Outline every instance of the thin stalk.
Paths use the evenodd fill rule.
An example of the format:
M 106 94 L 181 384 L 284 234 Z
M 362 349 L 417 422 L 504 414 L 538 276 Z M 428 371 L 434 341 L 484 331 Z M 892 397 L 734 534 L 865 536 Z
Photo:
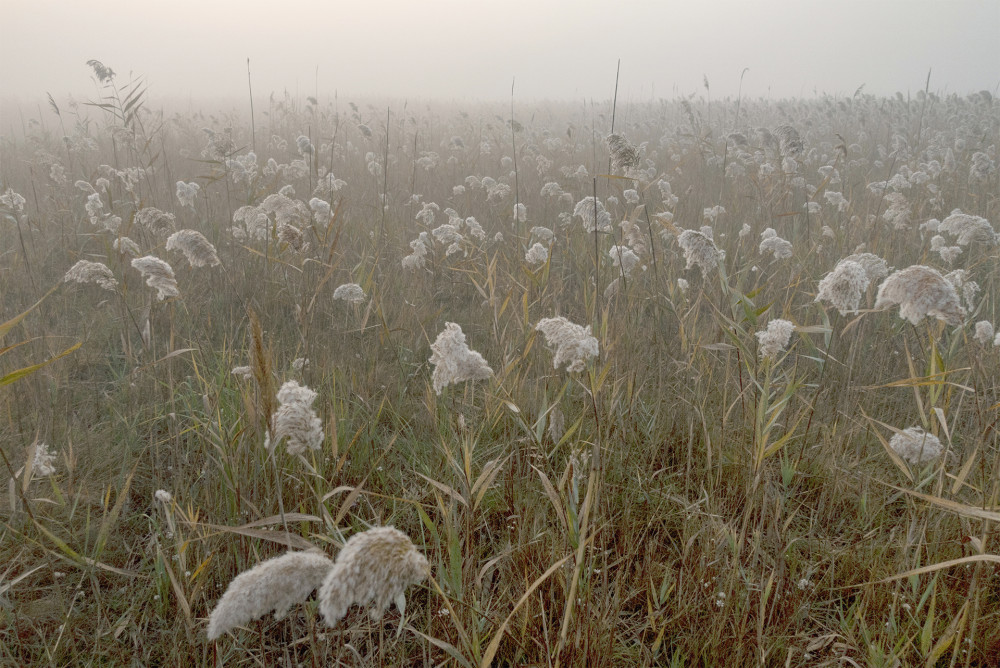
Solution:
M 253 149 L 256 154 L 256 140 L 255 129 L 254 114 L 252 88 L 250 66 L 250 60 L 248 56 L 247 61 L 248 83 L 250 103 L 251 117 L 252 139 Z
M 600 285 L 600 264 L 599 241 L 599 223 L 597 203 L 597 191 L 596 186 L 597 180 L 594 176 L 593 182 L 594 222 L 594 229 L 593 233 L 594 237 L 595 263 L 595 283 L 596 289 L 594 299 L 594 311 L 592 318 L 595 324 L 595 330 L 599 329 L 598 324 L 598 320 L 600 312 L 600 298 L 601 294 Z

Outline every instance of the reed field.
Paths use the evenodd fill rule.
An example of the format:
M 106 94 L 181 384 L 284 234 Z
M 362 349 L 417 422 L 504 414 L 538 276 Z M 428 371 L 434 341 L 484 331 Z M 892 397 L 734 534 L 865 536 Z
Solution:
M 1000 134 L 1000 102 L 990 94 L 847 95 L 775 100 L 712 97 L 708 88 L 684 99 L 469 102 L 262 95 L 230 108 L 160 102 L 136 79 L 91 61 L 95 90 L 89 101 L 50 98 L 5 109 L 0 130 L 0 448 L 6 492 L 0 504 L 0 665 L 175 666 L 996 666 L 1000 661 Z

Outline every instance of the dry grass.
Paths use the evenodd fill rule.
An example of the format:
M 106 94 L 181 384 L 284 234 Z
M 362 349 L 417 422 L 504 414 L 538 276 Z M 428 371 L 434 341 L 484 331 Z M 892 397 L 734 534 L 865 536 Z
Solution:
M 665 101 L 618 110 L 617 131 L 638 147 L 654 178 L 607 178 L 607 109 L 520 105 L 515 127 L 517 194 L 466 185 L 469 174 L 514 186 L 511 124 L 500 107 L 393 106 L 381 109 L 272 99 L 265 121 L 257 112 L 257 177 L 236 182 L 220 153 L 243 157 L 252 139 L 249 121 L 234 113 L 154 114 L 124 86 L 107 90 L 113 114 L 81 107 L 26 122 L 24 132 L 3 136 L 0 183 L 26 196 L 25 211 L 0 218 L 0 290 L 4 321 L 32 305 L 80 258 L 105 262 L 119 281 L 118 292 L 64 284 L 5 335 L 0 375 L 47 359 L 82 340 L 73 354 L 0 389 L 10 499 L 0 511 L 0 663 L 15 665 L 574 665 L 989 666 L 1000 661 L 1000 567 L 993 528 L 1000 517 L 1000 349 L 973 341 L 975 321 L 999 323 L 998 247 L 979 242 L 947 267 L 918 226 L 958 208 L 1000 225 L 998 174 L 970 175 L 973 154 L 1000 146 L 1000 104 L 980 98 L 877 99 L 869 96 L 805 101 Z M 348 536 L 385 523 L 404 531 L 430 560 L 432 579 L 408 592 L 404 632 L 394 609 L 376 623 L 355 607 L 336 630 L 325 628 L 313 599 L 279 622 L 267 617 L 210 643 L 205 635 L 208 614 L 234 575 L 290 547 L 321 546 L 332 558 Z M 870 284 L 856 316 L 814 302 L 818 281 L 861 244 L 899 269 L 914 264 L 964 270 L 981 286 L 961 327 L 926 319 L 914 328 L 893 311 L 871 312 L 877 285 Z M 316 390 L 325 436 L 322 451 L 299 457 L 263 449 L 277 388 L 292 378 Z M 347 184 L 329 195 L 331 223 L 292 218 L 298 237 L 271 214 L 270 240 L 233 240 L 231 215 L 291 184 L 303 207 L 329 170 Z M 116 235 L 91 222 L 76 182 L 105 177 L 104 211 L 121 217 L 121 232 L 174 266 L 181 297 L 160 302 L 112 245 Z M 456 322 L 494 371 L 493 379 L 450 386 L 438 397 L 431 386 L 430 344 L 446 322 Z M 535 324 L 558 315 L 593 328 L 601 353 L 578 374 L 555 368 Z M 177 228 L 199 230 L 218 250 L 221 267 L 192 269 L 157 236 L 131 223 L 144 206 L 174 213 Z M 447 207 L 483 226 L 484 240 L 466 234 L 455 254 L 436 242 L 422 271 L 403 271 L 410 241 L 448 221 Z M 703 209 L 725 207 L 712 228 L 725 257 L 721 271 L 687 270 L 675 234 L 704 225 Z M 893 430 L 921 425 L 946 443 L 949 456 L 919 470 L 906 465 L 887 445 Z M 601 293 L 619 274 L 609 255 L 625 218 L 647 238 L 642 264 L 606 296 Z M 920 171 L 929 179 L 904 191 L 912 223 L 898 230 L 883 218 L 885 198 L 867 184 Z M 595 236 L 559 219 L 594 190 L 613 216 L 614 232 Z M 779 317 L 799 326 L 778 360 L 759 360 L 755 334 Z M 755 128 L 792 123 L 806 146 L 793 168 Z M 36 440 L 58 448 L 57 474 L 30 482 L 20 469 Z M 555 231 L 548 263 L 534 268 L 524 260 L 533 225 Z M 793 257 L 777 261 L 757 250 L 766 227 L 793 244 Z M 316 147 L 298 170 L 264 174 L 268 159 L 291 165 L 302 134 Z M 368 299 L 358 306 L 331 299 L 336 285 L 358 283 Z M 177 180 L 201 184 L 193 207 L 181 207 L 175 195 Z M 434 225 L 421 224 L 414 195 L 440 206 Z M 114 170 L 148 167 L 128 188 Z M 571 195 L 563 201 L 540 193 L 553 180 Z M 656 179 L 669 180 L 678 202 L 663 201 Z M 850 205 L 840 212 L 823 192 L 842 192 Z M 636 189 L 644 209 L 626 203 L 625 190 Z M 747 134 L 747 146 L 724 138 L 733 129 Z M 514 219 L 515 199 L 527 207 L 526 223 Z M 251 381 L 230 374 L 235 366 L 251 366 Z M 67 183 L 50 178 L 53 163 L 64 167 Z M 173 494 L 169 505 L 153 499 L 160 488 Z M 547 429 L 562 414 L 563 434 Z

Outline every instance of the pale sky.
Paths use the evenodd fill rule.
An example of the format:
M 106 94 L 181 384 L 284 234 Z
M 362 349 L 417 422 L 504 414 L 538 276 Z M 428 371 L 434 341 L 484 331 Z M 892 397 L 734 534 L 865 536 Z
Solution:
M 246 58 L 250 57 L 255 98 L 287 90 L 302 97 L 318 92 L 321 103 L 338 93 L 343 98 L 370 96 L 450 100 L 509 99 L 513 78 L 516 99 L 609 99 L 614 91 L 616 62 L 621 59 L 620 101 L 704 93 L 703 76 L 709 80 L 712 97 L 735 96 L 744 67 L 743 95 L 751 97 L 809 96 L 826 93 L 849 95 L 864 83 L 866 92 L 882 95 L 922 90 L 930 68 L 932 92 L 965 94 L 985 89 L 996 94 L 1000 79 L 1000 0 L 672 0 L 643 2 L 624 0 L 188 0 L 3 0 L 0 22 L 0 97 L 26 102 L 44 101 L 47 91 L 59 100 L 70 94 L 84 99 L 96 97 L 87 60 L 96 58 L 116 71 L 122 84 L 131 72 L 145 76 L 152 97 L 206 100 L 212 97 L 246 98 Z

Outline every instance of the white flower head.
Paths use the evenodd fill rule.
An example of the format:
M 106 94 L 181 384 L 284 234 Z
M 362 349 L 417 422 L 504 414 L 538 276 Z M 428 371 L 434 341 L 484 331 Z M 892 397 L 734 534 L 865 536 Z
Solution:
M 889 272 L 889 268 L 885 260 L 876 255 L 871 253 L 862 252 L 849 255 L 841 261 L 851 261 L 856 262 L 861 265 L 864 269 L 869 281 L 873 283 L 881 280 L 887 276 Z
M 443 388 L 451 384 L 472 380 L 484 380 L 492 376 L 493 372 L 481 354 L 469 348 L 461 328 L 458 324 L 447 322 L 444 331 L 439 333 L 435 341 L 431 346 L 432 354 L 429 361 L 435 366 L 432 376 L 433 386 L 436 394 L 440 395 Z
M 974 241 L 979 240 L 991 245 L 996 243 L 996 235 L 990 223 L 984 218 L 964 213 L 959 209 L 954 209 L 951 214 L 940 223 L 938 229 L 957 237 L 956 242 L 959 246 L 967 246 Z
M 990 344 L 994 338 L 994 328 L 991 322 L 986 320 L 975 323 L 975 333 L 974 338 L 981 344 L 985 346 Z
M 368 606 L 369 617 L 377 621 L 393 602 L 405 620 L 405 590 L 410 586 L 421 582 L 428 576 L 429 566 L 427 560 L 416 548 L 405 534 L 390 526 L 382 526 L 355 534 L 345 543 L 332 568 L 328 571 L 319 591 L 320 611 L 327 625 L 333 627 L 345 616 L 353 604 Z
M 934 269 L 921 265 L 914 265 L 895 272 L 883 281 L 878 290 L 875 306 L 878 309 L 895 304 L 900 305 L 900 316 L 916 325 L 927 316 L 933 316 L 951 325 L 959 325 L 964 315 L 955 287 Z
M 318 589 L 335 565 L 326 555 L 316 552 L 303 552 L 293 552 L 261 562 L 253 568 L 238 575 L 230 584 L 210 615 L 207 635 L 209 640 L 214 640 L 230 629 L 261 617 L 273 609 L 277 620 L 284 618 L 292 607 L 305 600 L 313 590 Z
M 828 274 L 820 281 L 815 301 L 828 301 L 843 315 L 857 311 L 861 298 L 869 284 L 870 280 L 864 268 L 860 263 L 849 260 L 840 260 L 834 270 Z
M 126 236 L 122 236 L 114 239 L 112 246 L 114 250 L 123 255 L 127 255 L 133 258 L 141 256 L 141 251 L 138 245 L 133 240 Z
M 56 471 L 55 464 L 56 456 L 50 445 L 38 442 L 33 446 L 32 477 L 48 477 L 53 475 Z
M 183 229 L 170 235 L 166 242 L 166 250 L 178 250 L 182 252 L 192 267 L 217 266 L 220 262 L 214 246 L 198 231 L 187 229 Z
M 176 297 L 180 295 L 173 270 L 168 263 L 154 256 L 146 256 L 131 260 L 131 266 L 139 271 L 146 279 L 146 284 L 150 287 L 156 289 L 158 299 L 162 300 L 168 297 Z
M 200 185 L 195 182 L 186 183 L 179 180 L 176 184 L 176 197 L 182 206 L 189 206 L 194 209 L 194 200 L 200 190 Z
M 604 204 L 599 200 L 595 200 L 594 196 L 588 196 L 578 202 L 574 207 L 573 216 L 581 218 L 585 230 L 587 233 L 596 231 L 605 232 L 610 232 L 612 228 L 612 222 L 610 214 L 605 208 Z
M 548 261 L 549 252 L 547 248 L 540 243 L 536 242 L 528 250 L 525 255 L 525 261 L 529 264 L 536 266 L 541 265 Z
M 793 245 L 786 240 L 779 237 L 773 228 L 766 228 L 762 233 L 759 248 L 760 254 L 765 254 L 771 252 L 776 260 L 785 259 L 792 257 Z
M 308 450 L 319 450 L 324 438 L 321 421 L 312 408 L 312 404 L 317 397 L 317 393 L 293 380 L 283 384 L 277 394 L 279 405 L 272 418 L 274 432 L 265 438 L 265 448 L 270 449 L 277 445 L 281 440 L 287 438 L 286 448 L 289 454 L 294 455 L 304 454 Z
M 73 281 L 81 283 L 93 283 L 107 290 L 112 291 L 116 290 L 118 284 L 111 271 L 107 266 L 102 263 L 84 260 L 80 260 L 69 270 L 65 273 L 63 281 L 68 282 Z
M 890 440 L 889 445 L 900 457 L 909 463 L 915 465 L 931 461 L 941 455 L 943 447 L 939 439 L 932 434 L 927 433 L 919 427 L 911 427 L 895 434 Z
M 364 303 L 366 296 L 361 286 L 355 283 L 348 283 L 338 286 L 333 294 L 333 300 L 342 300 L 352 304 Z
M 425 232 L 421 232 L 417 239 L 410 242 L 412 253 L 402 259 L 401 263 L 404 269 L 411 271 L 424 268 L 426 264 L 426 258 L 432 245 L 429 235 Z
M 789 321 L 781 319 L 774 319 L 769 321 L 766 330 L 760 331 L 755 334 L 759 341 L 759 351 L 761 359 L 776 359 L 779 354 L 787 347 L 794 329 L 794 325 Z
M 583 371 L 586 361 L 590 358 L 599 356 L 598 340 L 591 335 L 591 326 L 584 327 L 573 323 L 563 317 L 541 319 L 536 325 L 535 329 L 542 332 L 549 348 L 555 350 L 555 355 L 553 367 L 557 368 L 562 364 L 566 364 L 567 371 L 572 372 Z
M 619 245 L 615 245 L 608 251 L 615 267 L 620 269 L 625 276 L 629 276 L 634 268 L 639 264 L 640 260 L 639 256 L 631 249 L 627 247 Z
M 686 268 L 689 269 L 693 266 L 698 266 L 704 276 L 716 269 L 725 257 L 725 252 L 717 248 L 712 239 L 701 232 L 693 230 L 684 230 L 678 237 L 678 242 L 683 251 L 684 257 L 687 261 Z

